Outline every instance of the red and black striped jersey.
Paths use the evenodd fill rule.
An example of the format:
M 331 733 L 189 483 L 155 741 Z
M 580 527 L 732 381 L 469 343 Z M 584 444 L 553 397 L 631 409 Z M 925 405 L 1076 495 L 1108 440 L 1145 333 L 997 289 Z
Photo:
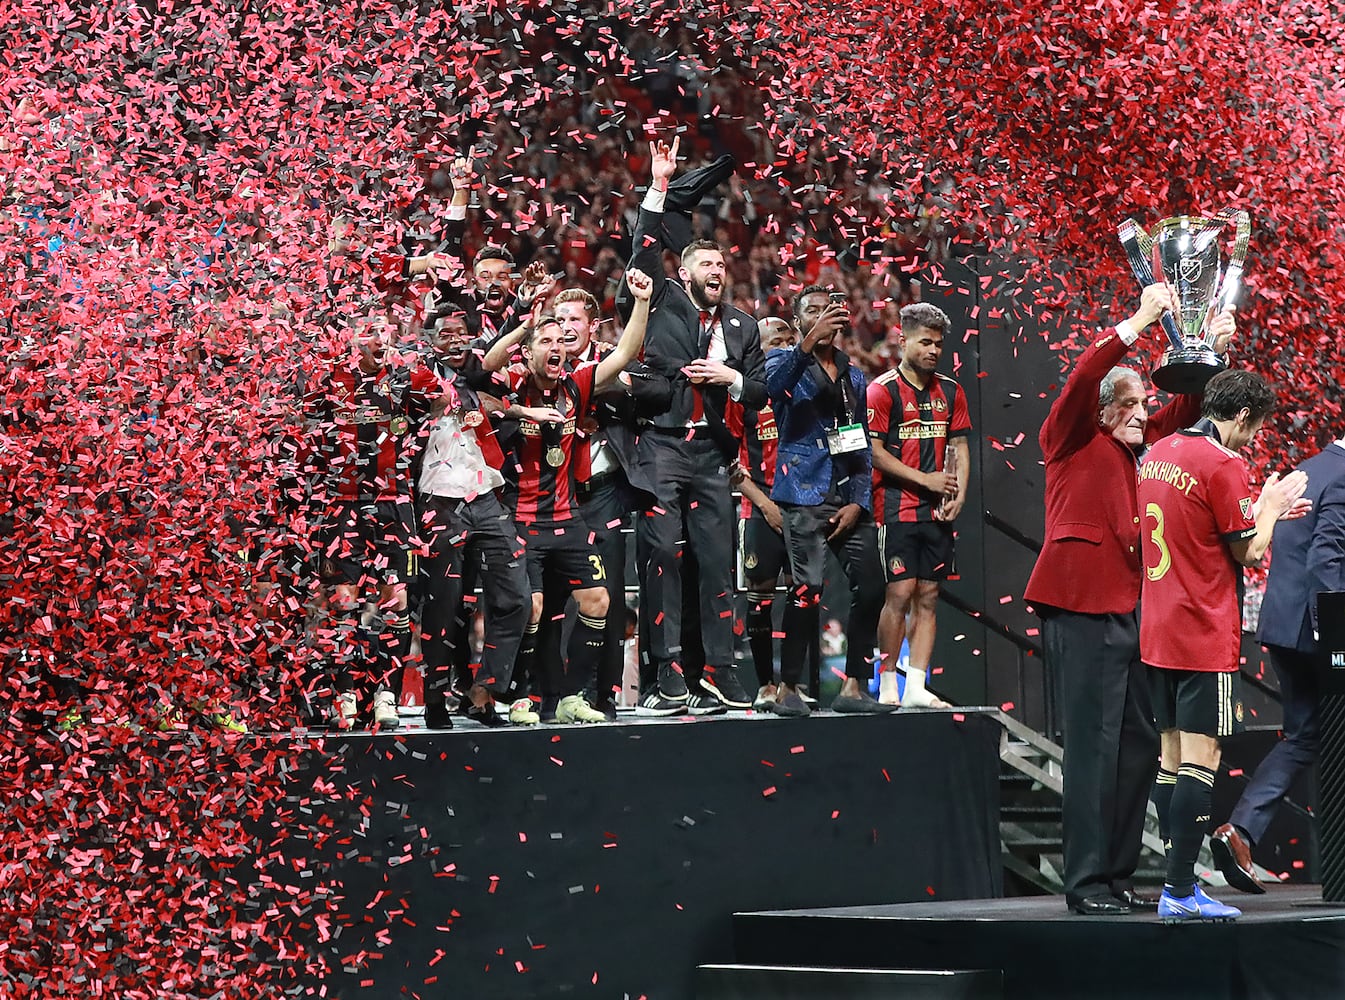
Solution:
M 1137 500 L 1142 519 L 1144 572 L 1140 642 L 1142 660 L 1152 668 L 1215 672 L 1237 672 L 1241 643 L 1241 567 L 1230 552 L 1229 543 L 1245 540 L 1257 534 L 1253 492 L 1245 459 L 1222 445 L 1212 424 L 1204 421 L 1160 440 L 1148 452 L 1138 474 Z
M 506 494 L 518 523 L 527 525 L 566 522 L 579 516 L 575 477 L 582 463 L 588 462 L 588 440 L 579 435 L 579 424 L 589 414 L 598 365 L 587 364 L 571 372 L 552 389 L 545 392 L 536 385 L 525 367 L 515 365 L 506 372 L 515 402 L 524 407 L 554 407 L 566 417 L 563 424 L 539 424 L 530 420 L 519 420 L 519 429 L 502 470 L 506 479 Z
M 777 464 L 778 432 L 773 411 L 769 405 L 763 406 L 759 411 L 746 409 L 740 404 L 730 399 L 725 407 L 725 425 L 739 443 L 738 461 L 751 480 L 769 496 L 774 483 Z M 744 496 L 742 500 L 740 516 L 746 518 L 751 516 L 752 502 Z
M 372 376 L 352 364 L 336 364 L 331 369 L 325 383 L 306 394 L 305 408 L 319 424 L 318 460 L 324 466 L 317 470 L 328 482 L 327 499 L 370 501 L 410 498 L 416 435 L 439 389 L 439 380 L 427 367 L 386 367 Z
M 868 422 L 871 436 L 880 440 L 893 456 L 905 465 L 926 474 L 944 470 L 947 445 L 950 438 L 967 435 L 971 428 L 965 393 L 954 379 L 939 373 L 933 374 L 924 390 L 908 382 L 898 368 L 886 372 L 870 383 L 867 392 Z M 883 475 L 875 465 L 873 475 L 874 519 L 878 523 L 931 521 L 939 497 L 932 493 L 907 488 Z

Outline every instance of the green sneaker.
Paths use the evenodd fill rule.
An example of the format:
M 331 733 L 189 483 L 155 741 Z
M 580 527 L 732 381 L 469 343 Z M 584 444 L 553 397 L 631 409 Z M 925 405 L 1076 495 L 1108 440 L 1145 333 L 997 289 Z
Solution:
M 88 721 L 80 708 L 70 708 L 58 715 L 53 727 L 54 731 L 59 734 L 70 733 L 82 729 Z
M 556 709 L 556 721 L 565 724 L 590 724 L 603 723 L 607 721 L 606 716 L 589 705 L 581 695 L 576 694 L 567 696 L 561 699 Z
M 230 710 L 221 706 L 217 703 L 208 703 L 204 701 L 197 701 L 193 706 L 198 713 L 210 723 L 216 730 L 231 735 L 245 735 L 249 732 L 246 724 L 236 719 Z

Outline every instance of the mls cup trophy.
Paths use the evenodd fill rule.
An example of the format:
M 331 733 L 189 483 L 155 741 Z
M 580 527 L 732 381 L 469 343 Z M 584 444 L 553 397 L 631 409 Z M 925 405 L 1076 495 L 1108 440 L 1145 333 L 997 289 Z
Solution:
M 1166 311 L 1160 320 L 1170 344 L 1152 378 L 1155 384 L 1169 393 L 1197 393 L 1213 375 L 1227 367 L 1227 361 L 1213 350 L 1214 336 L 1210 330 L 1212 318 L 1232 305 L 1239 289 L 1250 236 L 1250 220 L 1247 211 L 1226 209 L 1214 217 L 1180 216 L 1164 219 L 1148 234 L 1129 218 L 1119 226 L 1118 234 L 1140 286 L 1164 281 L 1174 290 L 1179 315 Z M 1234 244 L 1225 270 L 1221 265 L 1220 237 L 1229 226 L 1233 228 Z

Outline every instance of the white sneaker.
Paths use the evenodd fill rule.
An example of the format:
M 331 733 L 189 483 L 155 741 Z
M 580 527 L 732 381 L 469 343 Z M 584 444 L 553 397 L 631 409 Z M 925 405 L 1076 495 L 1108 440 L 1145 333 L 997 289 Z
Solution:
M 540 723 L 540 715 L 534 710 L 530 699 L 525 697 L 513 702 L 510 706 L 508 714 L 509 721 L 516 725 L 536 725 Z
M 334 721 L 337 728 L 343 730 L 351 729 L 354 725 L 358 715 L 358 702 L 356 693 L 352 690 L 338 692 L 334 704 Z
M 382 689 L 375 693 L 373 701 L 373 717 L 375 725 L 380 731 L 389 731 L 397 729 L 399 725 L 396 697 L 391 690 Z
M 890 671 L 884 670 L 879 673 L 880 687 L 878 700 L 880 704 L 889 705 L 900 705 L 901 701 L 898 688 L 898 678 L 895 670 Z
M 581 724 L 604 723 L 608 720 L 605 715 L 590 706 L 580 694 L 566 696 L 561 699 L 556 709 L 556 722 L 568 724 L 574 723 Z

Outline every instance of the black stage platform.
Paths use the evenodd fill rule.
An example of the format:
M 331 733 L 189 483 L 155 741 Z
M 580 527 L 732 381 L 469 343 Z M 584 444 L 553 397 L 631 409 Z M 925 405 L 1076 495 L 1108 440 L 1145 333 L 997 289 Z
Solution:
M 740 910 L 994 896 L 1002 887 L 998 823 L 999 725 L 974 710 L 872 717 L 817 716 L 804 720 L 735 716 L 695 720 L 643 720 L 600 726 L 485 730 L 469 723 L 450 732 L 330 738 L 320 747 L 296 743 L 291 834 L 275 845 L 289 861 L 292 880 L 312 889 L 280 915 L 292 941 L 325 958 L 332 971 L 310 987 L 328 997 L 648 997 L 652 999 L 691 997 L 697 964 L 733 960 L 732 913 Z
M 1002 970 L 1005 1000 L 1047 998 L 1309 998 L 1345 996 L 1345 906 L 1304 905 L 1321 900 L 1318 886 L 1272 886 L 1264 896 L 1245 895 L 1230 889 L 1218 890 L 1218 898 L 1243 908 L 1244 916 L 1235 923 L 1163 926 L 1154 915 L 1089 918 L 1068 915 L 1061 896 L 857 906 L 734 914 L 734 935 L 738 962 L 755 965 L 803 964 L 888 969 Z M 845 974 L 825 996 L 870 996 L 847 989 Z M 889 997 L 918 995 L 888 990 Z

